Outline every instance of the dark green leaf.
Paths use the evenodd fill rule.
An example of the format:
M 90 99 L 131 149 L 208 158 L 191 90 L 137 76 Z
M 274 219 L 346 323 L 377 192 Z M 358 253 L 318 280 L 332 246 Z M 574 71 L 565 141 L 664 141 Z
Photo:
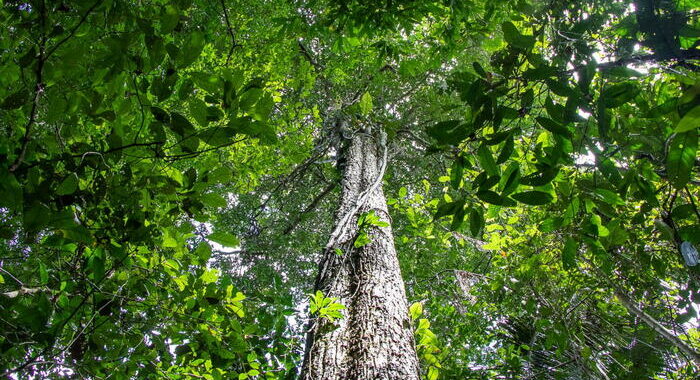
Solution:
M 200 55 L 204 47 L 205 43 L 203 32 L 195 31 L 190 33 L 186 42 L 183 47 L 182 52 L 180 56 L 181 61 L 179 67 L 186 67 L 193 63 Z
M 548 118 L 542 117 L 537 117 L 536 119 L 539 124 L 547 130 L 555 134 L 569 138 L 572 136 L 571 132 L 564 126 Z
M 633 99 L 639 94 L 640 90 L 634 83 L 628 82 L 624 82 L 605 88 L 600 95 L 606 108 L 615 108 L 620 106 Z
M 434 221 L 438 219 L 445 216 L 454 214 L 456 209 L 464 206 L 464 201 L 460 200 L 456 201 L 440 204 L 434 217 Z
M 58 195 L 66 195 L 73 194 L 77 190 L 79 181 L 77 176 L 74 172 L 66 177 L 58 187 L 56 191 Z
M 439 145 L 458 145 L 463 140 L 469 136 L 470 132 L 464 124 L 462 124 L 457 120 L 446 121 L 440 122 L 430 127 L 428 127 L 426 131 L 428 135 L 435 139 Z
M 484 144 L 481 144 L 477 151 L 477 155 L 479 162 L 481 166 L 489 175 L 494 176 L 499 174 L 498 166 L 497 166 L 492 154 L 488 146 Z
M 479 209 L 473 207 L 470 209 L 469 220 L 469 224 L 470 232 L 473 237 L 478 237 L 480 232 L 484 225 L 484 221 L 483 210 L 479 208 Z
M 541 186 L 545 185 L 553 180 L 557 175 L 559 171 L 558 167 L 547 167 L 541 171 L 529 174 L 521 179 L 520 183 L 524 185 L 535 186 Z
M 208 125 L 207 114 L 207 107 L 205 103 L 200 99 L 195 97 L 190 97 L 188 104 L 188 108 L 193 119 L 202 127 L 206 127 Z
M 479 187 L 479 190 L 487 190 L 491 188 L 500 181 L 501 177 L 498 175 L 494 175 L 496 176 L 490 176 L 484 181 L 483 181 Z
M 496 164 L 501 164 L 507 161 L 509 159 L 512 154 L 514 150 L 514 140 L 512 135 L 510 135 L 505 141 L 505 142 L 500 152 L 496 161 Z
M 676 189 L 682 189 L 690 180 L 693 168 L 695 164 L 698 141 L 698 134 L 697 130 L 691 130 L 684 133 L 676 134 L 671 140 L 669 146 L 669 150 L 666 162 L 666 167 L 669 179 Z
M 505 22 L 501 25 L 505 40 L 510 44 L 516 47 L 527 50 L 531 48 L 535 42 L 535 38 L 531 36 L 522 35 L 517 29 L 511 22 Z
M 562 252 L 562 260 L 564 269 L 570 270 L 576 267 L 576 259 L 578 248 L 578 243 L 572 237 L 567 237 Z
M 502 205 L 503 203 L 503 198 L 499 195 L 493 191 L 489 190 L 483 190 L 477 192 L 476 195 L 479 199 L 485 202 L 496 205 Z
M 594 190 L 594 192 L 598 198 L 611 205 L 624 205 L 625 201 L 616 193 L 606 189 L 598 188 Z
M 678 123 L 675 129 L 675 132 L 680 133 L 690 131 L 699 127 L 700 125 L 700 106 L 696 106 L 685 114 L 681 120 Z
M 195 128 L 188 119 L 184 116 L 178 113 L 171 113 L 171 120 L 170 125 L 172 130 L 176 133 L 181 136 L 187 136 L 191 135 L 195 132 Z
M 152 114 L 153 114 L 155 119 L 163 123 L 164 124 L 169 124 L 170 122 L 170 114 L 164 110 L 158 107 L 152 106 L 150 109 Z
M 483 78 L 487 78 L 487 75 L 481 64 L 478 62 L 473 62 L 473 67 L 476 73 Z
M 178 9 L 171 5 L 167 5 L 162 9 L 162 13 L 160 17 L 160 30 L 162 34 L 167 34 L 173 31 L 179 22 L 179 14 Z
M 29 101 L 29 92 L 25 89 L 21 89 L 11 94 L 5 98 L 0 106 L 0 109 L 9 110 L 19 108 L 25 104 Z
M 453 164 L 450 173 L 451 181 L 451 186 L 455 189 L 459 189 L 463 174 L 464 170 L 463 161 L 464 160 L 456 159 Z
M 511 163 L 505 173 L 509 173 L 507 178 L 503 184 L 502 189 L 502 197 L 509 194 L 516 190 L 520 183 L 520 174 L 519 165 L 516 163 Z
M 465 215 L 466 212 L 463 204 L 462 204 L 455 208 L 453 217 L 452 222 L 450 228 L 452 231 L 456 231 L 460 230 L 462 224 L 464 219 Z
M 530 205 L 542 205 L 550 203 L 553 201 L 553 197 L 549 194 L 544 192 L 538 191 L 526 191 L 509 195 L 514 199 L 522 203 Z

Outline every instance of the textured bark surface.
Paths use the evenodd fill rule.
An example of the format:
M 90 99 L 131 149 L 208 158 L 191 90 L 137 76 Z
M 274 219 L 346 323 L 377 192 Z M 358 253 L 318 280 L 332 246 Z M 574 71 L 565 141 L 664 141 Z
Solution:
M 325 252 L 320 267 L 316 287 L 328 297 L 335 297 L 348 308 L 343 310 L 345 318 L 332 322 L 325 319 L 316 319 L 310 327 L 302 377 L 306 380 L 394 379 L 411 380 L 420 378 L 418 364 L 404 286 L 395 250 L 391 227 L 370 227 L 369 234 L 372 242 L 360 248 L 351 248 L 357 233 L 357 217 L 363 213 L 372 210 L 384 221 L 390 221 L 384 194 L 380 184 L 369 196 L 367 202 L 350 220 L 342 231 L 333 247 Z M 346 162 L 342 184 L 343 188 L 336 223 L 346 214 L 353 209 L 360 194 L 374 184 L 380 172 L 382 157 L 381 150 L 373 138 L 359 134 L 352 139 L 346 152 Z M 342 248 L 343 255 L 337 255 L 333 248 Z

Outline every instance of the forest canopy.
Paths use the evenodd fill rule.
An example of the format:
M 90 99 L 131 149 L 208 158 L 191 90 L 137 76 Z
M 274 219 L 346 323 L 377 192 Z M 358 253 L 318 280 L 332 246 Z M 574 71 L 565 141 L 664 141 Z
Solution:
M 155 379 L 694 379 L 700 371 L 700 186 L 700 1 L 694 0 L 386 0 L 216 0 L 0 0 L 0 379 Z

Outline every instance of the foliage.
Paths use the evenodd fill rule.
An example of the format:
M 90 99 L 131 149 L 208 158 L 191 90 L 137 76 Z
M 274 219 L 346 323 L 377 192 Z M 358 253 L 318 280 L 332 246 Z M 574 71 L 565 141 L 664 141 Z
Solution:
M 360 217 L 356 248 L 369 243 L 366 226 L 393 227 L 425 378 L 439 378 L 691 378 L 697 369 L 688 354 L 623 305 L 620 296 L 631 298 L 650 317 L 699 352 L 697 305 L 700 301 L 700 267 L 686 264 L 680 247 L 700 247 L 698 134 L 700 130 L 700 24 L 697 1 L 390 1 L 386 2 L 301 0 L 281 2 L 239 0 L 65 1 L 3 1 L 0 11 L 0 375 L 21 378 L 295 378 L 300 365 L 307 309 L 331 320 L 341 318 L 343 306 L 319 292 L 309 294 L 319 254 L 332 228 L 342 162 L 332 129 L 340 116 L 353 123 L 350 135 L 371 124 L 389 135 L 390 162 L 384 183 L 392 214 L 387 222 L 371 212 Z
M 318 314 L 322 318 L 326 318 L 332 322 L 336 319 L 340 319 L 344 317 L 340 311 L 346 308 L 343 304 L 337 303 L 337 297 L 325 297 L 321 291 L 316 291 L 316 293 L 310 295 L 310 314 Z

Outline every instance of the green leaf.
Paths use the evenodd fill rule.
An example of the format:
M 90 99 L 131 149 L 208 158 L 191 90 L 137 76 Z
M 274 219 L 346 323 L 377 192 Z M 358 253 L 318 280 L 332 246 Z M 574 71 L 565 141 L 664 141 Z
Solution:
M 20 108 L 20 107 L 28 102 L 30 97 L 29 92 L 25 89 L 21 89 L 6 97 L 0 105 L 0 109 L 9 110 Z
M 423 311 L 423 306 L 421 302 L 414 302 L 409 308 L 409 316 L 410 314 L 412 320 L 414 321 L 420 317 L 422 315 Z
M 211 247 L 205 240 L 204 242 L 200 243 L 196 249 L 195 250 L 196 255 L 200 258 L 200 262 L 205 263 L 208 261 L 211 256 L 212 252 Z
M 175 28 L 179 22 L 179 14 L 178 9 L 171 5 L 168 5 L 163 8 L 163 12 L 160 18 L 160 30 L 162 34 L 166 34 L 172 32 Z
M 434 217 L 434 221 L 440 218 L 445 216 L 454 214 L 455 210 L 459 207 L 460 207 L 464 204 L 463 201 L 454 201 L 452 202 L 440 204 Z
M 163 123 L 164 124 L 169 124 L 170 122 L 170 114 L 166 111 L 158 107 L 153 106 L 149 108 L 155 119 Z
M 463 176 L 464 168 L 462 160 L 458 159 L 454 161 L 454 162 L 451 168 L 450 174 L 450 178 L 451 186 L 455 189 L 459 189 L 461 181 Z
M 430 127 L 428 127 L 426 131 L 428 135 L 435 139 L 439 145 L 457 145 L 469 136 L 470 132 L 466 125 L 457 120 L 446 121 L 440 122 Z
M 195 72 L 190 74 L 190 76 L 196 85 L 200 88 L 211 94 L 218 94 L 222 87 L 222 81 L 218 77 L 214 76 L 207 72 Z
M 602 92 L 600 96 L 603 101 L 604 106 L 607 108 L 615 108 L 620 106 L 633 99 L 639 94 L 640 90 L 633 82 L 624 82 L 605 88 Z
M 365 92 L 361 97 L 359 103 L 360 110 L 363 115 L 368 115 L 371 113 L 373 106 L 373 99 L 369 92 Z
M 695 129 L 700 126 L 700 105 L 698 105 L 685 114 L 681 120 L 678 123 L 674 131 L 677 133 L 681 133 L 689 131 Z
M 58 187 L 56 191 L 58 195 L 66 195 L 73 194 L 77 190 L 79 181 L 78 176 L 74 173 L 72 173 L 62 181 L 62 182 Z
M 200 126 L 205 127 L 207 126 L 209 122 L 207 119 L 207 105 L 200 99 L 195 97 L 191 97 L 188 102 L 188 107 L 190 114 L 193 118 Z
M 199 196 L 199 198 L 205 206 L 216 208 L 224 208 L 227 206 L 227 202 L 221 195 L 214 193 L 206 193 L 208 194 L 203 194 Z
M 598 198 L 611 205 L 624 205 L 625 201 L 616 193 L 612 191 L 605 189 L 600 188 L 596 188 L 594 191 Z
M 253 137 L 258 138 L 262 144 L 270 145 L 275 143 L 277 140 L 277 136 L 274 128 L 272 125 L 265 122 L 253 121 L 249 120 L 248 118 L 238 118 L 233 122 L 228 124 L 233 127 L 234 127 L 237 132 L 243 134 Z M 247 120 L 239 124 L 240 119 L 247 119 Z
M 572 237 L 567 237 L 564 244 L 564 248 L 561 252 L 561 256 L 562 264 L 564 265 L 564 269 L 569 270 L 576 268 L 576 254 L 578 250 L 578 243 Z
M 541 186 L 545 185 L 553 180 L 557 175 L 560 170 L 556 167 L 547 167 L 541 171 L 533 173 L 521 178 L 520 183 L 524 185 L 535 186 Z
M 215 232 L 210 234 L 205 238 L 226 247 L 236 248 L 241 244 L 238 238 L 228 233 L 222 232 Z
M 507 177 L 504 182 L 502 179 L 502 190 L 501 195 L 504 196 L 509 194 L 516 190 L 520 183 L 520 175 L 519 164 L 516 162 L 514 162 L 509 165 L 505 172 L 504 177 L 507 173 Z
M 571 138 L 572 134 L 565 126 L 561 125 L 553 120 L 548 118 L 542 117 L 537 117 L 536 120 L 542 127 L 551 132 L 558 135 L 563 136 L 567 138 Z
M 450 228 L 451 231 L 456 231 L 460 230 L 461 226 L 463 223 L 466 212 L 466 211 L 463 205 L 461 205 L 455 209 L 452 221 Z
M 484 226 L 484 221 L 483 210 L 472 207 L 470 210 L 469 219 L 469 224 L 470 232 L 473 237 L 478 237 L 480 232 Z
M 482 143 L 478 149 L 477 153 L 477 157 L 481 166 L 490 176 L 494 176 L 499 174 L 498 167 L 488 146 Z
M 88 261 L 88 266 L 92 274 L 92 280 L 98 282 L 102 280 L 105 274 L 105 261 L 103 255 L 96 252 L 93 252 Z
M 522 35 L 517 29 L 511 22 L 504 22 L 501 26 L 506 42 L 516 47 L 527 50 L 531 48 L 535 42 L 535 36 L 530 36 Z
M 473 62 L 472 65 L 475 71 L 479 76 L 483 78 L 487 78 L 487 74 L 484 69 L 482 65 L 478 62 Z
M 494 192 L 490 190 L 484 190 L 477 192 L 476 195 L 479 199 L 485 202 L 496 205 L 502 205 L 503 203 L 503 199 L 501 196 Z
M 534 100 L 534 90 L 531 88 L 529 88 L 521 95 L 520 100 L 520 104 L 521 108 L 526 109 L 530 108 L 531 107 Z
M 240 109 L 244 111 L 248 111 L 252 109 L 253 105 L 258 101 L 263 94 L 263 90 L 260 88 L 250 88 L 245 92 L 241 95 L 240 99 L 239 104 Z
M 39 264 L 39 271 L 40 283 L 41 285 L 45 285 L 47 284 L 49 279 L 48 270 L 47 266 L 42 262 L 40 263 Z
M 190 33 L 182 49 L 182 54 L 180 55 L 181 61 L 179 67 L 186 67 L 193 63 L 200 55 L 204 47 L 205 43 L 203 32 L 195 31 Z
M 510 135 L 505 141 L 505 142 L 497 158 L 496 163 L 497 164 L 501 164 L 507 161 L 508 159 L 512 154 L 514 150 L 514 140 L 512 135 Z
M 271 95 L 265 93 L 258 101 L 255 106 L 253 112 L 253 116 L 256 120 L 263 121 L 268 119 L 274 107 L 274 101 Z
M 698 141 L 698 134 L 697 130 L 691 130 L 684 133 L 676 134 L 671 140 L 669 146 L 669 152 L 667 157 L 666 166 L 668 177 L 675 188 L 681 189 L 690 181 L 693 168 L 695 164 Z
M 219 276 L 219 271 L 216 269 L 210 268 L 212 269 L 206 268 L 200 277 L 200 278 L 205 285 L 207 284 L 214 283 L 218 280 Z
M 511 195 L 512 198 L 522 203 L 530 205 L 542 205 L 550 203 L 553 201 L 553 197 L 549 194 L 544 192 L 538 191 L 527 191 L 516 193 Z
M 171 115 L 170 125 L 172 130 L 176 133 L 181 136 L 188 136 L 194 133 L 195 128 L 187 118 L 179 113 L 173 112 Z
M 217 127 L 219 126 L 205 129 L 198 133 L 198 137 L 205 143 L 212 146 L 218 146 L 226 144 L 232 141 L 236 134 L 236 130 L 231 127 Z

